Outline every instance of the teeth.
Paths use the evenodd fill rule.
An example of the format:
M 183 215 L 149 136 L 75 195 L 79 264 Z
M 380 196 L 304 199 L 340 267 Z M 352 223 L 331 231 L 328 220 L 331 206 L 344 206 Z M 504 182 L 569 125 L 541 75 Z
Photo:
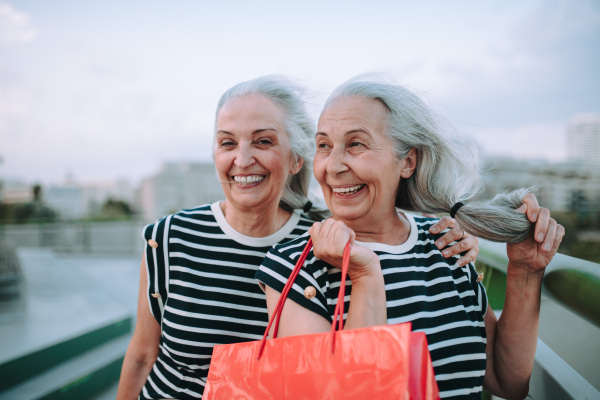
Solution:
M 333 192 L 338 194 L 345 195 L 350 195 L 355 193 L 361 189 L 366 185 L 363 184 L 353 186 L 349 187 L 337 188 L 332 188 Z
M 250 176 L 233 176 L 234 180 L 237 184 L 246 185 L 256 183 L 262 181 L 265 177 L 266 176 L 258 175 L 254 175 Z

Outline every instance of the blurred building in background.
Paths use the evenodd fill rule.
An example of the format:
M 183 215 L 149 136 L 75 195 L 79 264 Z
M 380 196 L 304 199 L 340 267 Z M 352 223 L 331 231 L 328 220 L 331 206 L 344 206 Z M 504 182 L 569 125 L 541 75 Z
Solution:
M 551 163 L 546 161 L 518 160 L 510 158 L 490 158 L 484 161 L 482 168 L 484 191 L 481 195 L 483 199 L 488 199 L 499 193 L 525 187 L 532 187 L 540 203 L 552 211 L 569 212 L 580 212 L 591 213 L 597 216 L 600 212 L 600 169 L 593 165 L 576 162 Z
M 569 123 L 567 131 L 568 143 L 568 158 L 570 162 L 600 167 L 600 114 L 596 113 L 582 113 L 574 116 Z
M 143 219 L 148 222 L 152 222 L 156 219 L 168 214 L 176 212 L 183 208 L 191 208 L 201 204 L 213 202 L 224 198 L 221 186 L 217 178 L 214 164 L 209 162 L 203 163 L 183 162 L 179 163 L 165 163 L 157 173 L 143 180 L 137 192 L 135 204 Z

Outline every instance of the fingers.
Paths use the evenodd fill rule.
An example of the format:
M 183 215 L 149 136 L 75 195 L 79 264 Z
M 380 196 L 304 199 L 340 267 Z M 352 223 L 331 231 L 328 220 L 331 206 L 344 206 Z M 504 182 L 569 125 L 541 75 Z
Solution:
M 527 216 L 530 221 L 535 223 L 539 217 L 540 209 L 536 196 L 532 193 L 529 193 L 522 198 L 523 204 L 518 210 L 525 212 Z
M 552 220 L 556 225 L 556 222 L 550 216 L 550 211 L 546 208 L 539 208 L 539 212 L 535 226 L 534 236 L 534 240 L 539 243 L 543 243 L 548 235 L 548 229 Z M 554 238 L 553 233 L 549 242 L 550 246 Z
M 438 249 L 442 249 L 451 243 L 457 241 L 461 241 L 461 239 L 466 238 L 468 234 L 459 227 L 455 227 L 447 232 L 442 236 L 436 240 L 435 244 Z
M 441 218 L 438 222 L 431 227 L 430 226 L 429 232 L 433 234 L 436 234 L 448 228 L 455 228 L 456 226 L 456 221 L 452 218 L 448 216 L 444 216 L 446 217 Z
M 476 259 L 479 252 L 479 248 L 478 245 L 469 250 L 468 252 L 457 261 L 457 264 L 461 267 L 465 266 L 471 262 L 475 262 Z
M 347 242 L 354 243 L 355 234 L 353 230 L 349 228 L 341 221 L 337 221 L 333 218 L 329 218 L 323 222 L 314 223 L 309 229 L 309 233 L 313 241 L 313 246 L 315 255 L 320 258 L 327 257 L 341 257 L 345 246 Z

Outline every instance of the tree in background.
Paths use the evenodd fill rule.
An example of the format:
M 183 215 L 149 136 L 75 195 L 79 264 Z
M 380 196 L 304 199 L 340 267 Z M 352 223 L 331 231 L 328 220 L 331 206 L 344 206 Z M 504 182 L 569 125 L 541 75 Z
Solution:
M 30 202 L 10 204 L 4 203 L 0 203 L 0 221 L 7 223 L 14 223 L 19 224 L 32 223 L 55 222 L 58 220 L 58 215 L 54 210 L 46 205 L 43 201 L 43 193 L 42 186 L 37 184 L 32 187 L 33 200 Z

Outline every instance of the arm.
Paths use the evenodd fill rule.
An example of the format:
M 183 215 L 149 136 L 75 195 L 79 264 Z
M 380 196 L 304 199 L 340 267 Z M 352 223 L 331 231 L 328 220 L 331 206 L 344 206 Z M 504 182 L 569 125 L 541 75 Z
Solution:
M 143 257 L 141 265 L 136 326 L 124 359 L 120 377 L 117 398 L 118 400 L 137 399 L 158 355 L 161 332 L 160 327 L 155 319 L 150 312 L 146 291 L 148 282 L 147 273 L 145 267 L 145 260 Z
M 462 230 L 453 218 L 445 216 L 429 229 L 429 233 L 436 234 L 441 232 L 445 229 L 450 228 L 450 230 L 437 240 L 435 244 L 438 249 L 443 249 L 442 255 L 447 258 L 466 252 L 456 263 L 460 266 L 464 266 L 471 262 L 474 262 L 479 252 L 478 242 L 478 238 Z M 449 248 L 444 248 L 453 242 L 457 242 Z M 432 217 L 432 215 L 425 215 Z
M 505 398 L 523 398 L 527 396 L 532 368 L 534 361 L 538 332 L 542 279 L 546 267 L 556 252 L 564 235 L 564 228 L 551 218 L 548 209 L 540 208 L 533 194 L 528 194 L 524 200 L 529 221 L 536 222 L 534 234 L 523 242 L 508 245 L 507 250 L 509 261 L 507 271 L 507 286 L 504 308 L 498 321 L 489 307 L 485 319 L 487 338 L 486 352 L 488 359 L 484 385 L 487 391 Z
M 310 228 L 309 232 L 313 240 L 313 252 L 315 256 L 341 269 L 343 250 L 349 240 L 352 244 L 348 277 L 352 282 L 352 288 L 351 301 L 344 329 L 349 329 L 377 325 L 387 324 L 387 311 L 384 280 L 379 261 L 375 253 L 368 249 L 353 243 L 354 239 L 354 232 L 343 223 L 330 218 L 322 223 L 316 223 Z M 288 299 L 283 309 L 278 336 L 282 337 L 301 334 L 324 332 L 329 331 L 331 327 L 331 323 L 323 317 Z M 266 291 L 268 312 L 270 318 L 278 300 L 280 293 L 267 286 Z

